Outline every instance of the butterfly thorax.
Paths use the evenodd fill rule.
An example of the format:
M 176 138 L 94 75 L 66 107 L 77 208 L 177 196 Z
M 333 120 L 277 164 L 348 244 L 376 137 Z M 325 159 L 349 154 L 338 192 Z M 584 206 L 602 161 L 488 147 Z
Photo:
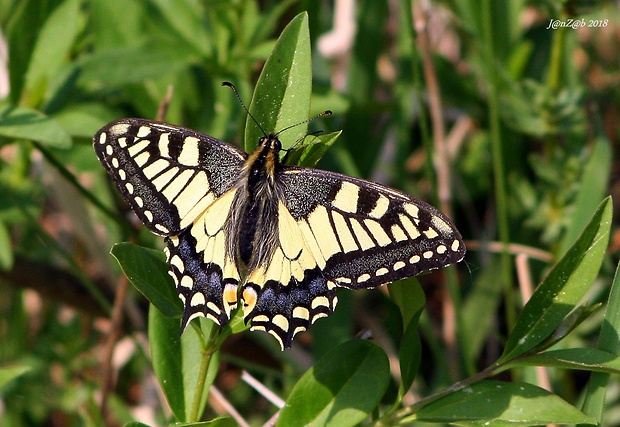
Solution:
M 274 134 L 261 138 L 259 147 L 249 156 L 243 168 L 242 174 L 237 184 L 238 188 L 227 223 L 227 227 L 230 231 L 227 235 L 227 248 L 232 258 L 242 261 L 244 265 L 239 267 L 245 270 L 252 270 L 261 265 L 268 264 L 278 244 L 278 203 L 283 197 L 278 176 L 282 168 L 279 157 L 281 149 L 281 143 Z

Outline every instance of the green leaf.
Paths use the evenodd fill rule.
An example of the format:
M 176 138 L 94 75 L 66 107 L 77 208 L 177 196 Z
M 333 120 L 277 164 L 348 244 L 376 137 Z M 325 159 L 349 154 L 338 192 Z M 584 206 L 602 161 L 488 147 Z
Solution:
M 4 105 L 0 105 L 0 136 L 37 141 L 47 145 L 59 148 L 67 148 L 71 146 L 71 139 L 69 135 L 57 121 L 30 107 Z
M 607 197 L 599 206 L 591 220 L 578 239 L 539 286 L 525 306 L 514 328 L 509 337 L 503 354 L 497 363 L 502 363 L 533 349 L 547 339 L 582 299 L 596 277 L 606 249 L 611 221 L 612 212 L 611 199 Z
M 183 306 L 181 301 L 178 297 L 172 281 L 167 272 L 168 268 L 165 262 L 165 255 L 160 251 L 144 248 L 132 243 L 116 243 L 110 251 L 131 283 L 141 293 L 163 314 L 170 317 L 179 317 L 183 311 Z
M 410 324 L 413 318 L 418 317 L 418 318 L 426 302 L 425 295 L 417 279 L 413 278 L 409 278 L 394 282 L 388 285 L 389 293 L 392 300 L 396 303 L 400 310 L 403 323 L 403 330 L 405 330 Z
M 194 328 L 188 328 L 180 337 L 180 319 L 166 317 L 152 305 L 149 312 L 149 326 L 148 330 L 152 361 L 154 371 L 175 417 L 180 421 L 184 421 L 188 419 L 196 390 L 196 386 L 203 355 L 202 338 Z M 207 377 L 202 392 L 201 409 L 205 406 L 208 389 L 214 380 L 219 362 L 219 357 L 217 352 L 211 359 Z M 205 318 L 199 318 L 200 326 L 210 334 L 210 328 L 217 327 L 213 322 Z
M 278 424 L 285 426 L 336 426 L 340 427 L 353 426 L 365 419 L 380 401 L 390 380 L 389 363 L 384 351 L 374 343 L 364 340 L 354 340 L 342 344 L 330 351 L 322 358 L 297 382 L 280 414 Z
M 327 134 L 317 135 L 310 135 L 306 136 L 301 144 L 296 145 L 286 157 L 286 164 L 307 167 L 315 167 L 318 162 L 320 161 L 327 151 L 336 141 L 342 132 L 338 131 Z
M 616 355 L 620 355 L 620 262 L 617 267 L 608 300 L 607 305 L 598 343 L 598 349 Z M 603 419 L 605 404 L 605 397 L 609 380 L 609 373 L 593 372 L 587 385 L 582 408 L 584 412 L 595 417 L 600 425 Z
M 509 363 L 510 367 L 517 366 L 543 366 L 567 369 L 576 369 L 589 371 L 604 372 L 614 374 L 620 374 L 620 357 L 614 354 L 596 349 L 572 348 L 568 349 L 553 350 L 520 358 L 513 362 Z
M 27 372 L 32 368 L 26 365 L 22 365 L 16 364 L 18 365 L 4 366 L 0 368 L 0 391 L 4 387 L 10 382 L 15 379 Z
M 307 131 L 307 123 L 301 123 L 309 118 L 312 77 L 311 72 L 311 56 L 310 39 L 307 13 L 301 13 L 291 20 L 280 36 L 272 53 L 265 64 L 257 82 L 250 107 L 250 111 L 256 120 L 267 133 L 280 131 L 289 126 L 300 124 L 284 132 L 280 136 L 284 148 L 289 148 L 298 140 L 304 137 Z M 245 146 L 247 152 L 253 152 L 263 134 L 250 117 L 246 119 Z
M 403 335 L 401 339 L 399 350 L 399 361 L 401 373 L 401 382 L 399 386 L 399 400 L 409 390 L 416 376 L 421 360 L 421 348 L 418 327 L 419 319 L 426 301 L 424 293 L 417 279 L 413 278 L 400 280 L 388 285 L 390 296 L 400 309 L 403 325 Z
M 488 426 L 492 427 L 540 425 L 549 424 L 566 424 L 579 423 L 594 424 L 595 420 L 582 412 L 559 397 L 543 389 L 527 383 L 515 382 L 481 381 L 422 407 L 414 416 L 402 421 L 410 422 L 415 421 L 423 422 L 446 423 L 467 426 Z
M 79 29 L 80 0 L 65 0 L 56 7 L 45 22 L 38 35 L 26 74 L 26 87 L 29 92 L 44 89 L 63 63 L 69 59 L 69 53 L 73 45 Z M 31 101 L 31 105 L 38 103 Z
M 599 134 L 595 140 L 587 163 L 583 172 L 583 179 L 579 180 L 579 188 L 576 200 L 574 204 L 574 208 L 571 212 L 569 225 L 566 234 L 561 243 L 560 254 L 564 253 L 569 245 L 575 240 L 584 226 L 589 215 L 596 207 L 599 201 L 605 194 L 607 190 L 611 167 L 612 156 L 610 143 L 603 132 L 599 132 Z

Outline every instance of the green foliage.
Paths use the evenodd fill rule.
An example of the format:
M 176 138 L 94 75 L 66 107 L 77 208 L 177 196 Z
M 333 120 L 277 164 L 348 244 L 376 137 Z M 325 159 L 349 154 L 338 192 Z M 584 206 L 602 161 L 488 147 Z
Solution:
M 426 29 L 442 43 L 429 47 L 413 27 L 412 2 L 357 1 L 356 33 L 326 42 L 318 37 L 332 27 L 333 12 L 321 2 L 234 0 L 95 0 L 11 1 L 0 4 L 0 23 L 9 49 L 6 77 L 11 90 L 0 102 L 0 395 L 2 425 L 182 425 L 201 426 L 262 425 L 278 413 L 278 425 L 401 425 L 416 422 L 463 425 L 619 424 L 620 399 L 607 391 L 617 389 L 620 370 L 620 275 L 612 269 L 617 261 L 617 224 L 612 215 L 614 140 L 619 93 L 610 76 L 617 74 L 617 42 L 602 37 L 619 26 L 619 13 L 612 3 L 431 2 L 434 20 Z M 130 219 L 95 158 L 90 140 L 97 129 L 115 118 L 158 117 L 252 149 L 264 133 L 281 131 L 288 164 L 315 166 L 382 181 L 425 199 L 445 203 L 470 245 L 466 263 L 389 286 L 389 299 L 381 292 L 341 292 L 337 312 L 297 337 L 294 349 L 281 353 L 270 336 L 248 331 L 239 309 L 225 328 L 199 318 L 180 335 L 181 306 L 161 251 L 161 242 Z M 550 19 L 609 22 L 592 28 L 546 30 Z M 247 115 L 222 80 L 234 83 L 257 123 Z M 540 285 L 523 304 L 514 281 L 527 288 L 528 278 Z M 447 150 L 437 126 L 460 130 L 465 118 L 470 123 L 464 132 L 451 133 Z M 123 301 L 113 301 L 123 274 L 132 285 Z M 534 375 L 534 367 L 547 367 L 547 391 Z M 349 48 L 331 60 L 322 54 L 339 43 Z M 533 10 L 543 18 L 526 25 L 522 17 Z M 374 342 L 352 337 L 371 328 Z M 135 417 L 134 407 L 150 408 L 149 417 Z M 303 122 L 329 108 L 334 116 Z M 241 414 L 220 414 L 231 405 Z M 592 372 L 586 384 L 578 371 Z

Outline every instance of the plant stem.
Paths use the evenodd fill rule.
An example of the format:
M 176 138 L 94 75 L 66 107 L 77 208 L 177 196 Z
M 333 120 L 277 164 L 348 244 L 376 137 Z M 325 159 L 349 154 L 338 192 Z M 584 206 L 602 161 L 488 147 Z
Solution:
M 197 422 L 202 415 L 200 412 L 204 389 L 209 367 L 212 357 L 219 347 L 215 343 L 215 339 L 220 328 L 214 327 L 211 332 L 202 352 L 202 356 L 200 368 L 197 378 L 195 390 L 190 412 L 188 422 Z
M 516 318 L 511 269 L 511 262 L 508 247 L 510 240 L 508 221 L 504 163 L 500 125 L 498 91 L 498 87 L 493 40 L 493 26 L 491 12 L 493 5 L 491 0 L 485 0 L 482 9 L 482 15 L 485 52 L 483 54 L 485 59 L 486 73 L 488 80 L 488 107 L 493 160 L 493 168 L 495 184 L 495 192 L 497 211 L 497 216 L 499 236 L 503 246 L 501 259 L 502 275 L 506 313 L 507 326 L 510 331 L 515 323 Z

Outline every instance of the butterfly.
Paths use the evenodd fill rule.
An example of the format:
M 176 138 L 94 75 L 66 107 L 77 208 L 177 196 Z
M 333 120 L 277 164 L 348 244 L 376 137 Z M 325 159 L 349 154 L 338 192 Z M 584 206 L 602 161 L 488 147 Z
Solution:
M 353 289 L 372 288 L 461 261 L 466 250 L 460 234 L 448 218 L 429 204 L 386 186 L 328 171 L 284 165 L 280 159 L 282 145 L 276 134 L 266 134 L 255 151 L 249 154 L 227 143 L 192 130 L 156 121 L 131 118 L 111 122 L 98 131 L 94 138 L 94 150 L 127 203 L 150 231 L 165 238 L 167 263 L 184 308 L 182 330 L 196 317 L 205 316 L 219 325 L 226 325 L 239 302 L 252 330 L 263 330 L 273 335 L 283 349 L 291 346 L 293 337 L 318 319 L 330 315 L 337 305 L 337 287 Z

